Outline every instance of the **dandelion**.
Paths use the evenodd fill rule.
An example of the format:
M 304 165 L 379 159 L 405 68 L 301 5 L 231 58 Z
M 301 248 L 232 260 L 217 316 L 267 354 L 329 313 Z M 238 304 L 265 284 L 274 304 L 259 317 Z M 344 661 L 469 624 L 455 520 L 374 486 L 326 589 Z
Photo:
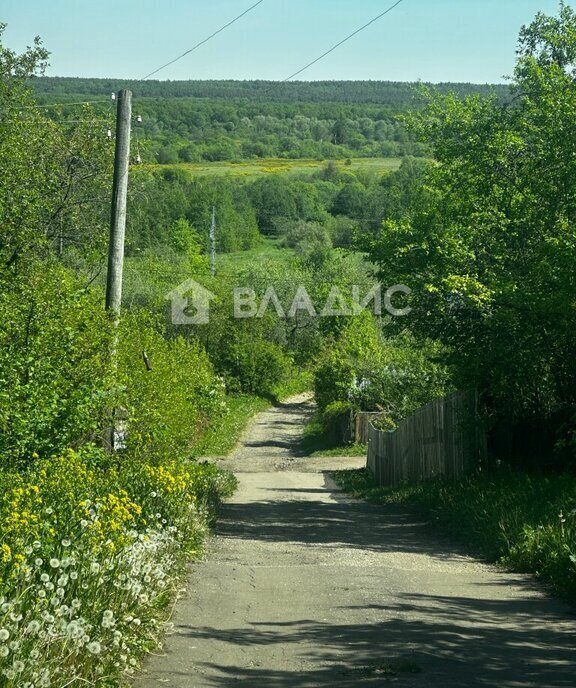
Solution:
M 68 539 L 63 539 L 61 543 L 63 547 L 67 548 L 71 546 L 71 541 Z
M 20 645 L 20 643 L 16 640 L 12 640 L 8 645 L 9 649 L 15 652 L 19 649 Z
M 96 574 L 100 571 L 100 564 L 97 562 L 93 562 L 90 567 L 90 569 L 91 573 Z
M 87 649 L 90 653 L 95 655 L 100 654 L 101 650 L 101 646 L 99 642 L 95 641 L 93 641 L 89 643 L 88 642 Z
M 9 632 L 7 629 L 0 629 L 0 641 L 5 641 L 10 637 L 10 633 Z
M 26 630 L 27 633 L 34 634 L 38 632 L 40 630 L 41 626 L 40 622 L 36 621 L 38 620 L 33 620 L 29 622 L 29 623 Z
M 44 563 L 42 559 L 40 558 L 36 558 L 34 563 L 37 567 L 41 567 L 43 564 Z
M 52 568 L 59 568 L 60 566 L 60 560 L 56 558 L 52 558 L 49 563 Z
M 40 577 L 41 582 L 45 583 L 49 581 L 50 579 L 49 575 L 45 573 L 43 573 Z
M 81 625 L 76 621 L 72 621 L 67 625 L 66 630 L 67 635 L 74 639 L 78 639 L 84 637 L 84 631 Z
M 13 667 L 14 671 L 18 673 L 20 673 L 24 670 L 25 666 L 23 662 L 18 660 L 14 662 Z
M 4 658 L 8 656 L 9 654 L 9 649 L 7 646 L 3 645 L 1 645 L 0 648 L 0 658 Z

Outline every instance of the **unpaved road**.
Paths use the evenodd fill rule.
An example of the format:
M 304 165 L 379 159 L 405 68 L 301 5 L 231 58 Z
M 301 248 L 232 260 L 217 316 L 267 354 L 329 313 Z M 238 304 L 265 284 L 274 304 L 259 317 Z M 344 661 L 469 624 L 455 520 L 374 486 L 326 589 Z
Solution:
M 311 404 L 300 398 L 257 417 L 239 449 L 224 464 L 237 472 L 241 487 L 227 504 L 205 561 L 193 565 L 188 596 L 179 603 L 174 617 L 175 631 L 166 641 L 164 653 L 149 660 L 144 674 L 135 682 L 136 688 L 229 686 L 310 688 L 318 686 L 481 687 L 510 688 L 576 686 L 576 617 L 572 609 L 543 595 L 529 578 L 500 571 L 469 558 L 401 507 L 375 507 L 349 499 L 334 486 L 327 471 L 341 466 L 360 467 L 364 459 L 309 459 L 296 456 L 294 447 Z

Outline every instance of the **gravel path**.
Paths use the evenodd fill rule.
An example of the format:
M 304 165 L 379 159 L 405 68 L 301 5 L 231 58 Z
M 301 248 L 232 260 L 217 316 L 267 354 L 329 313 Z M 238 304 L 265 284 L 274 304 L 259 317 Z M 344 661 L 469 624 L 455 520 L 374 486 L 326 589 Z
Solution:
M 216 537 L 211 544 L 205 561 L 192 566 L 188 596 L 179 602 L 174 617 L 175 631 L 167 640 L 163 654 L 151 658 L 135 688 L 157 688 L 162 685 L 180 688 L 228 687 L 242 683 L 249 687 L 286 688 L 385 686 L 434 688 L 481 687 L 511 688 L 576 686 L 575 658 L 576 618 L 574 610 L 543 595 L 529 578 L 500 571 L 468 557 L 401 507 L 376 507 L 350 499 L 336 488 L 328 472 L 331 468 L 363 466 L 363 457 L 311 459 L 297 455 L 297 442 L 312 403 L 304 395 L 256 417 L 237 451 L 222 464 L 234 470 L 241 482 L 237 494 L 225 505 Z

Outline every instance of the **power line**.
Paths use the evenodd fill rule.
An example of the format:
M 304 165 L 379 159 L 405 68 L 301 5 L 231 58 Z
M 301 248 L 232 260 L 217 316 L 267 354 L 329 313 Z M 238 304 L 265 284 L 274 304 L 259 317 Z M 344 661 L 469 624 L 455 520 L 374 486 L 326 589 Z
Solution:
M 220 33 L 243 17 L 263 2 L 265 0 L 260 0 L 223 26 L 207 37 L 179 56 L 163 65 L 145 76 L 140 80 L 142 81 L 146 80 L 160 71 L 173 64 L 197 49 L 198 48 L 206 43 Z
M 15 110 L 30 109 L 46 109 L 55 107 L 66 106 L 89 105 L 107 102 L 109 102 L 109 99 L 100 99 L 96 100 L 71 102 L 54 103 L 39 105 L 37 104 L 33 105 L 29 105 L 15 106 L 9 109 Z
M 330 48 L 325 52 L 294 73 L 284 79 L 279 83 L 283 83 L 288 81 L 300 74 L 315 64 L 334 51 L 343 44 L 370 26 L 389 13 L 405 0 L 399 0 L 386 10 L 375 17 L 367 23 L 350 34 Z

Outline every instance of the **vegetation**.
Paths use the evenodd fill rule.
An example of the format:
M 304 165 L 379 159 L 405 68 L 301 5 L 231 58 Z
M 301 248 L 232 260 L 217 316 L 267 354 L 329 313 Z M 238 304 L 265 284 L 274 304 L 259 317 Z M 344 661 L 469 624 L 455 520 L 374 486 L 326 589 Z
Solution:
M 341 471 L 334 474 L 336 482 L 345 490 L 357 498 L 365 499 L 375 504 L 407 503 L 414 506 L 444 531 L 457 538 L 472 552 L 517 571 L 533 573 L 572 600 L 576 600 L 576 481 L 573 476 L 536 474 L 514 471 L 503 465 L 497 471 L 486 474 L 478 473 L 456 483 L 451 483 L 435 480 L 393 488 L 378 487 L 368 469 Z
M 419 104 L 417 92 L 411 84 L 384 82 L 341 82 L 291 83 L 211 81 L 191 82 L 126 82 L 98 79 L 40 78 L 32 83 L 41 102 L 73 102 L 79 98 L 100 99 L 122 88 L 133 89 L 144 122 L 140 135 L 148 159 L 163 164 L 250 160 L 277 157 L 285 159 L 342 159 L 356 157 L 391 157 L 401 155 L 425 155 L 428 149 L 407 134 L 397 114 Z M 464 84 L 444 84 L 436 87 L 440 93 L 477 94 L 494 93 L 503 100 L 509 99 L 508 87 Z M 58 119 L 72 111 L 65 104 L 58 113 Z M 99 105 L 104 114 L 108 111 L 107 105 Z
M 416 92 L 404 84 L 358 83 L 281 84 L 261 82 L 150 82 L 133 84 L 144 123 L 136 143 L 147 165 L 131 167 L 123 315 L 116 329 L 102 308 L 113 147 L 105 131 L 112 114 L 101 96 L 130 83 L 41 78 L 48 55 L 38 39 L 22 56 L 0 45 L 0 666 L 2 686 L 53 685 L 74 681 L 115 687 L 160 632 L 162 615 L 185 559 L 197 552 L 221 498 L 233 490 L 234 477 L 196 460 L 200 454 L 220 455 L 232 449 L 249 415 L 282 395 L 314 386 L 319 409 L 304 439 L 308 451 L 330 451 L 348 441 L 341 431 L 352 410 L 379 410 L 389 429 L 426 402 L 456 388 L 475 387 L 480 391 L 493 459 L 511 459 L 495 439 L 526 427 L 547 428 L 548 450 L 538 456 L 539 467 L 554 454 L 559 469 L 575 457 L 576 353 L 573 335 L 575 242 L 574 231 L 576 14 L 563 3 L 558 17 L 539 16 L 521 32 L 515 78 L 510 89 L 453 85 Z M 574 485 L 571 477 L 500 470 L 449 486 L 434 482 L 390 491 L 376 490 L 361 472 L 339 476 L 347 486 L 378 500 L 409 498 L 495 560 L 538 573 L 568 595 L 575 594 Z M 174 324 L 166 297 L 191 276 L 211 292 L 210 322 L 202 327 Z M 402 283 L 412 288 L 409 316 L 374 315 L 357 304 L 368 303 L 376 279 L 385 288 Z M 210 275 L 208 230 L 216 210 L 217 274 Z M 115 454 L 102 451 L 102 436 L 114 424 L 121 433 Z M 62 105 L 39 110 L 36 99 Z M 77 95 L 93 102 L 78 110 Z
M 504 104 L 493 98 L 441 96 L 432 95 L 426 109 L 409 117 L 409 129 L 432 144 L 436 165 L 428 165 L 401 213 L 386 220 L 376 232 L 362 236 L 360 243 L 378 266 L 382 282 L 403 282 L 412 288 L 412 312 L 405 322 L 394 324 L 403 329 L 407 324 L 416 339 L 441 341 L 457 387 L 478 387 L 491 424 L 524 421 L 533 425 L 546 418 L 557 418 L 556 442 L 570 443 L 573 439 L 576 377 L 573 329 L 575 284 L 573 266 L 575 257 L 573 184 L 576 158 L 572 150 L 576 96 L 574 77 L 576 15 L 564 4 L 558 19 L 541 15 L 521 31 L 513 87 L 514 101 Z

